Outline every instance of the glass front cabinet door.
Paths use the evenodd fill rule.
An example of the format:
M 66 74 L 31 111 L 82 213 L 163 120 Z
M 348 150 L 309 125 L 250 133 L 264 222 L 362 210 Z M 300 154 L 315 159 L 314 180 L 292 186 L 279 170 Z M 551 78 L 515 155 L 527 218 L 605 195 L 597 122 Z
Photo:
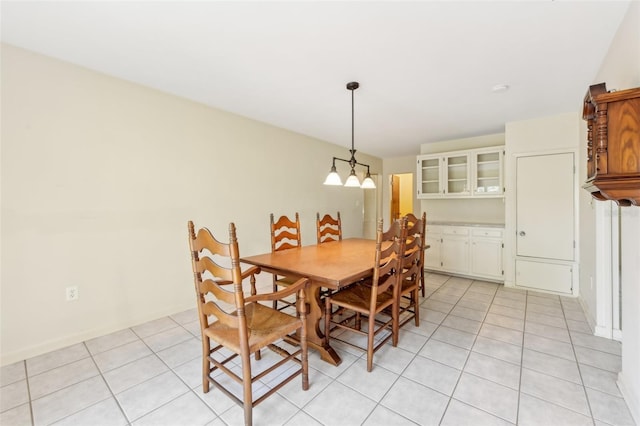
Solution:
M 419 156 L 418 159 L 417 170 L 418 192 L 418 198 L 440 197 L 442 193 L 441 164 L 441 157 L 439 154 L 434 156 Z
M 473 156 L 474 173 L 473 180 L 473 196 L 487 197 L 498 196 L 503 194 L 502 168 L 504 151 L 501 149 L 490 151 L 474 151 Z
M 444 180 L 445 184 L 445 195 L 470 195 L 469 180 L 469 154 L 462 154 L 460 155 L 448 155 L 442 158 L 444 165 L 443 170 L 445 174 Z

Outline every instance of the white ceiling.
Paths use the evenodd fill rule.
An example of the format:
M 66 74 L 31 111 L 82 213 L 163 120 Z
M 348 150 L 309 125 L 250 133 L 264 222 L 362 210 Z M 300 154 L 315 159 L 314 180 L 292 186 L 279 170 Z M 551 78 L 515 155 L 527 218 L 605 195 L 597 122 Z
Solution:
M 351 145 L 351 95 L 344 85 L 353 79 L 361 84 L 355 95 L 355 149 L 384 158 L 418 154 L 423 143 L 504 131 L 504 122 L 580 110 L 583 95 L 595 76 L 630 2 L 626 1 L 550 1 L 328 2 L 241 2 L 175 2 L 163 1 L 117 2 L 1 1 L 2 41 L 137 83 L 347 147 Z M 493 85 L 509 84 L 508 92 L 492 93 Z

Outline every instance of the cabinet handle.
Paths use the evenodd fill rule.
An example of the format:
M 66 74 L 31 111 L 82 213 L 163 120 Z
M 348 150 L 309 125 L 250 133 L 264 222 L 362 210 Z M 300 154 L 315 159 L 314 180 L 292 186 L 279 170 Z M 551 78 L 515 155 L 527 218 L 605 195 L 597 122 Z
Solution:
M 519 235 L 523 237 L 527 235 L 526 234 L 525 231 L 521 231 L 520 230 Z

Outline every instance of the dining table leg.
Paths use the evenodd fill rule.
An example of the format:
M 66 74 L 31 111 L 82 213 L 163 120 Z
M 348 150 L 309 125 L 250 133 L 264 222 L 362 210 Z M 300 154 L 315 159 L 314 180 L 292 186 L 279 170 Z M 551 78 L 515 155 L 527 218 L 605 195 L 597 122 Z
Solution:
M 322 285 L 311 280 L 308 290 L 308 294 L 307 331 L 307 340 L 308 346 L 316 350 L 320 353 L 321 359 L 336 366 L 340 364 L 342 360 L 335 350 L 329 344 L 325 342 L 323 330 L 321 329 L 320 324 L 323 323 L 324 309 L 324 302 L 320 297 Z

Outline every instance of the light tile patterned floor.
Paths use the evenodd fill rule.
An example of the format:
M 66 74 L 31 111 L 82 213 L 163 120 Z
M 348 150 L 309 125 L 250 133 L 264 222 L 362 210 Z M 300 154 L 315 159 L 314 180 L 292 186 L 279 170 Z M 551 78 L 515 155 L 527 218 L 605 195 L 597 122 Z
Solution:
M 375 355 L 373 372 L 366 373 L 366 356 L 346 345 L 335 345 L 344 362 L 336 368 L 320 360 L 316 352 L 310 352 L 310 389 L 303 393 L 299 380 L 294 380 L 254 410 L 254 425 L 557 425 L 634 425 L 631 415 L 615 383 L 621 364 L 620 343 L 592 336 L 580 306 L 575 299 L 505 288 L 496 284 L 435 274 L 427 274 L 428 297 L 421 303 L 421 327 L 408 324 L 402 329 L 398 348 L 388 344 Z M 1 425 L 242 425 L 242 410 L 216 389 L 205 395 L 201 392 L 199 327 L 194 309 L 6 366 L 1 368 L 0 421 Z

